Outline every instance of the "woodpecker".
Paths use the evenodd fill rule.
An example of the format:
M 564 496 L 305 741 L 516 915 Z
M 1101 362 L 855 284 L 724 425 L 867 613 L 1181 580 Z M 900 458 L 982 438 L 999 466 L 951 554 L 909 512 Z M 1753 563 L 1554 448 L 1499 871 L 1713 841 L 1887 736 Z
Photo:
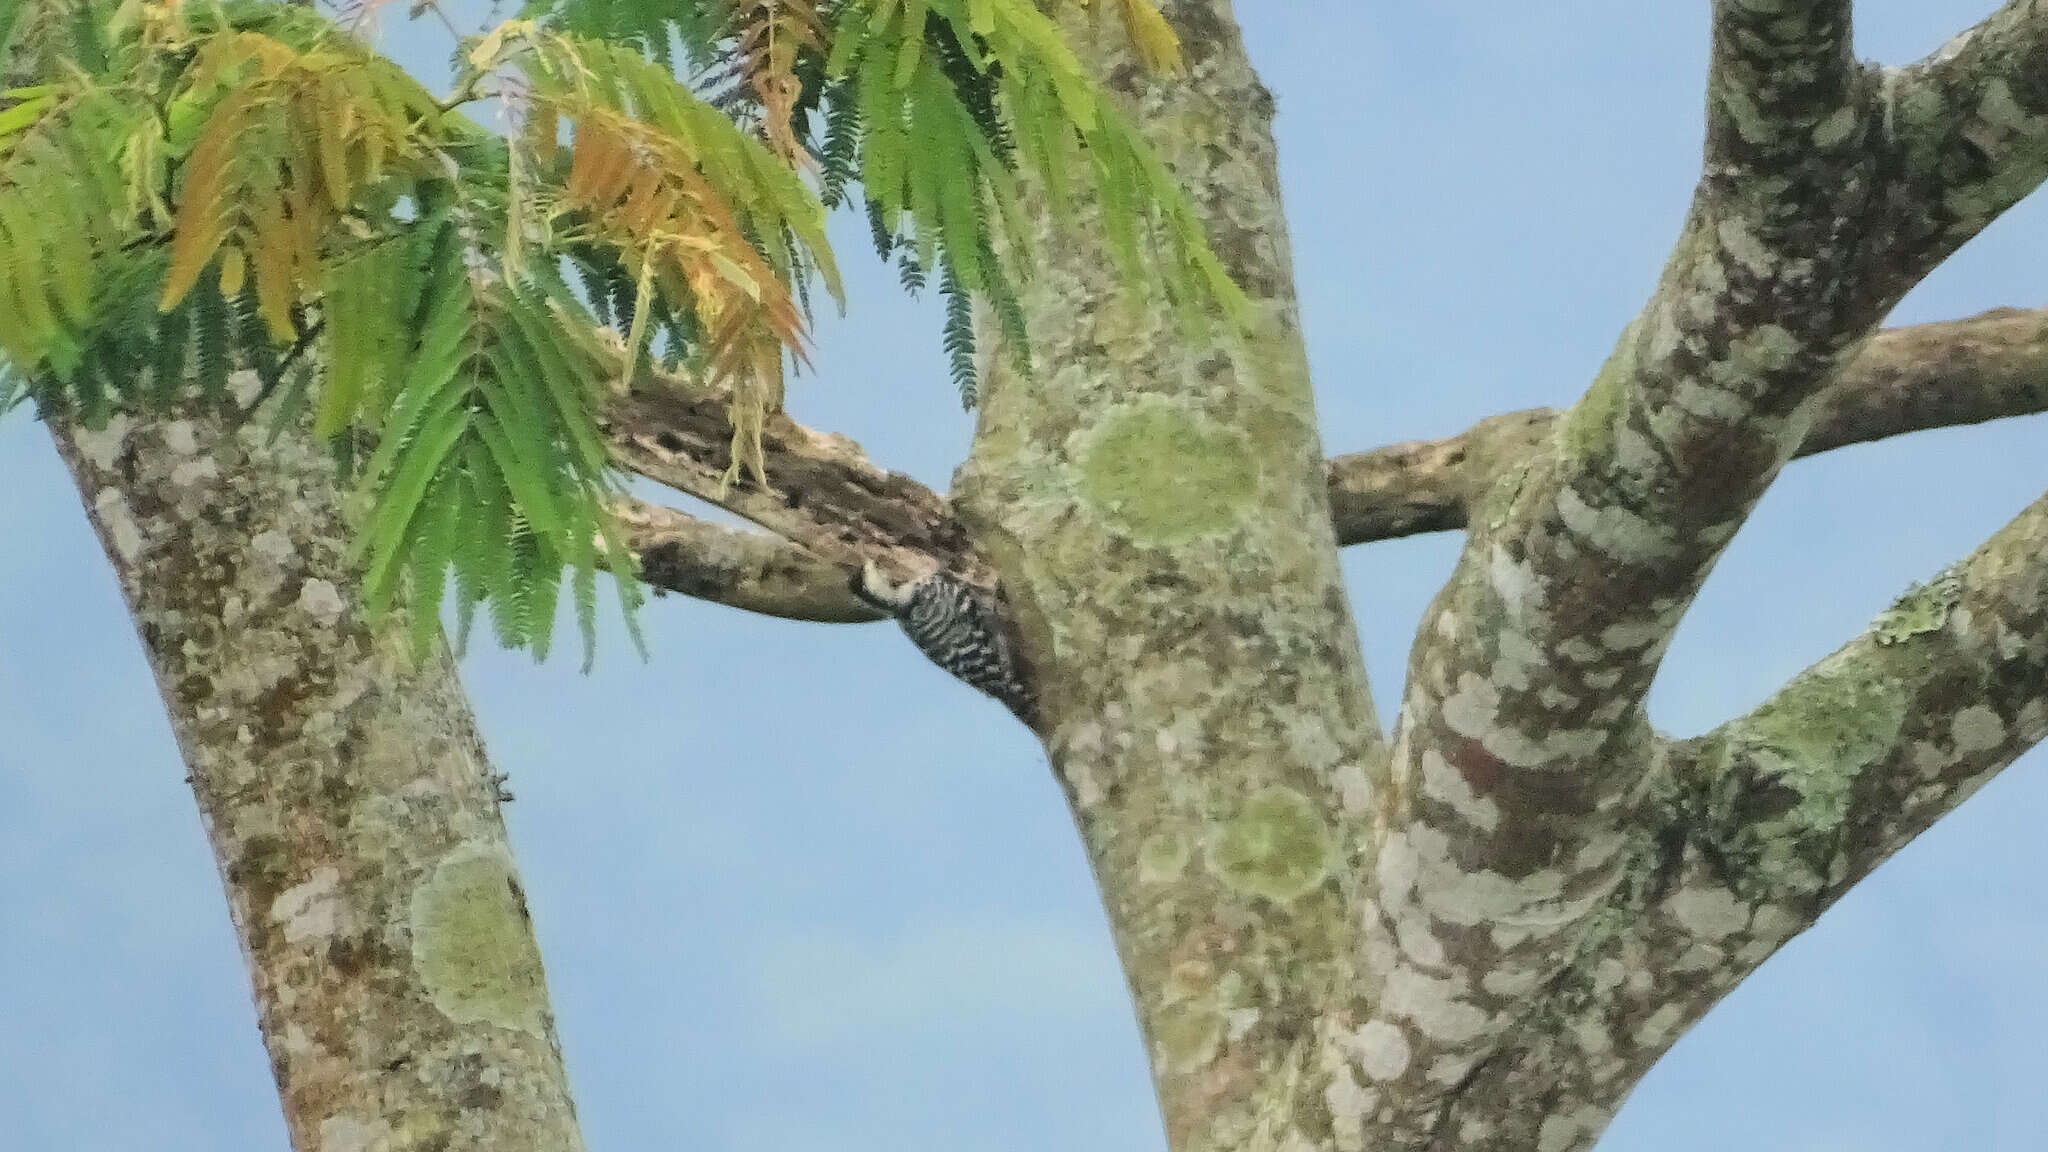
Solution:
M 894 618 L 910 641 L 942 670 L 1002 703 L 1025 724 L 1032 724 L 1036 696 L 1025 679 L 1006 630 L 1000 595 L 942 571 L 901 583 L 891 582 L 871 561 L 849 582 L 854 595 Z

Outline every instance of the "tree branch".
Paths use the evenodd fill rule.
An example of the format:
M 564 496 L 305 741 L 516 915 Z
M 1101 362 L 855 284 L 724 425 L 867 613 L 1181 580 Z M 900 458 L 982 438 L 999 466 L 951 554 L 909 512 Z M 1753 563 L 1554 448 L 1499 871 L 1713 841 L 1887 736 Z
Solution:
M 762 440 L 771 487 L 764 488 L 746 476 L 726 484 L 733 433 L 726 397 L 650 373 L 612 400 L 603 424 L 615 460 L 621 467 L 734 512 L 801 547 L 818 561 L 853 569 L 870 559 L 896 579 L 922 575 L 936 565 L 992 587 L 994 581 L 944 498 L 908 477 L 879 468 L 848 438 L 814 432 L 777 413 L 767 415 Z
M 1653 819 L 1626 855 L 1625 879 L 1577 943 L 1577 956 L 1461 1096 L 1455 1119 L 1500 1133 L 1533 1135 L 1569 1121 L 1573 1140 L 1553 1147 L 1589 1147 L 1614 1106 L 1697 1019 L 1872 870 L 2048 734 L 2048 497 L 2043 497 L 1960 565 L 1903 598 L 1856 640 L 1794 680 L 1765 705 L 1707 736 L 1664 746 Z
M 1887 157 L 1887 218 L 1896 222 L 1892 258 L 1910 284 L 2040 185 L 2048 173 L 2048 10 L 2034 0 L 2010 0 L 1997 11 L 1929 57 L 1907 68 L 1885 72 L 1882 87 L 1882 147 Z
M 1393 751 L 1390 831 L 1377 858 L 1378 901 L 1366 927 L 1376 994 L 1373 1025 L 1397 1036 L 1408 1062 L 1383 1086 L 1397 1110 L 1424 1124 L 1489 1060 L 1524 1013 L 1527 997 L 1570 965 L 1587 922 L 1618 886 L 1653 773 L 1656 745 L 1641 706 L 1670 638 L 1707 572 L 1810 425 L 1814 398 L 1882 315 L 1860 293 L 1874 161 L 1864 141 L 1867 78 L 1850 57 L 1849 0 L 1787 0 L 1769 5 L 1717 0 L 1704 167 L 1689 215 L 1655 293 L 1550 443 L 1497 485 L 1471 522 L 1461 563 L 1428 612 L 1414 648 Z
M 2001 308 L 1960 320 L 1886 330 L 1867 343 L 1822 394 L 1796 458 L 1907 433 L 2048 411 L 2048 311 Z M 1350 545 L 1465 527 L 1470 513 L 1501 478 L 1527 465 L 1553 444 L 1562 413 L 1552 408 L 1498 414 L 1449 439 L 1400 443 L 1330 461 L 1330 500 L 1339 543 Z M 860 622 L 879 617 L 844 588 L 844 569 L 787 540 L 718 527 L 674 511 L 630 501 L 620 509 L 650 586 L 768 615 L 821 622 Z M 859 506 L 854 513 L 905 569 L 930 562 L 904 560 L 903 553 L 956 563 L 963 553 L 927 551 L 934 542 L 965 539 L 946 498 L 870 463 L 850 442 L 790 425 L 791 435 L 770 438 L 772 494 L 743 483 L 724 495 L 725 506 L 754 510 L 770 524 L 814 540 L 849 540 L 815 518 L 827 505 L 791 483 L 784 467 L 794 460 Z M 637 472 L 715 502 L 728 459 L 731 430 L 722 399 L 685 400 L 682 386 L 663 384 L 613 408 L 610 437 L 622 463 Z
M 1708 96 L 1705 173 L 1709 181 L 1723 174 L 1784 176 L 1810 166 L 1814 153 L 1837 149 L 1858 132 L 1852 92 L 1859 73 L 1853 54 L 1850 0 L 1715 0 Z
M 810 622 L 855 623 L 880 620 L 884 616 L 849 591 L 847 569 L 821 559 L 795 544 L 771 535 L 716 525 L 666 507 L 626 499 L 613 505 L 631 550 L 638 559 L 640 579 L 653 587 L 765 615 Z
M 1916 431 L 1971 424 L 2048 411 L 2048 310 L 1997 309 L 1963 320 L 1886 330 L 1867 343 L 1822 394 L 1796 458 Z M 1331 504 L 1339 542 L 1349 545 L 1464 527 L 1469 513 L 1499 479 L 1549 447 L 1561 414 L 1553 409 L 1534 409 L 1493 416 L 1458 435 L 1444 440 L 1398 444 L 1331 460 Z
M 1754 902 L 1773 901 L 1805 911 L 1805 923 L 2048 733 L 2048 496 L 2043 496 L 1959 566 L 1906 593 L 1860 637 L 1797 678 L 1769 702 L 1698 741 L 1696 760 L 1701 786 L 1721 802 L 1704 813 L 1720 856 L 1730 864 L 1734 886 Z

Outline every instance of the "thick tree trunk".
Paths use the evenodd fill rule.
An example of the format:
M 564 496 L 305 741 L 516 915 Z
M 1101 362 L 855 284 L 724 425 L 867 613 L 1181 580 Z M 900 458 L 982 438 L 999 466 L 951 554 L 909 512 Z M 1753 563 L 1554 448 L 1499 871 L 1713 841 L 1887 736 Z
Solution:
M 1091 856 L 1146 1037 L 1171 1145 L 1180 1152 L 1334 1146 L 1362 1120 L 1348 1099 L 1330 1096 L 1330 1055 L 1355 1027 L 1357 894 L 1386 760 L 1339 568 L 1269 126 L 1273 104 L 1248 67 L 1226 3 L 1193 0 L 1164 6 L 1183 38 L 1190 76 L 1134 91 L 1144 128 L 1199 204 L 1218 252 L 1257 307 L 1257 329 L 1247 338 L 1194 346 L 1160 304 L 1123 297 L 1103 255 L 1070 238 L 1095 232 L 1099 219 L 1057 220 L 1042 204 L 1026 301 L 1035 367 L 1026 377 L 992 364 L 973 451 L 958 480 L 959 506 L 997 567 L 1043 693 L 1040 727 Z M 1143 84 L 1127 58 L 1094 61 L 1116 87 Z M 1109 37 L 1075 36 L 1100 50 Z
M 99 431 L 53 420 L 53 431 L 131 609 L 187 765 L 251 976 L 263 1035 L 297 1152 L 407 1152 L 450 1149 L 565 1152 L 582 1149 L 545 989 L 542 965 L 498 809 L 498 791 L 449 660 L 413 661 L 404 638 L 374 633 L 359 616 L 333 464 L 307 437 L 238 415 L 140 422 L 120 415 Z

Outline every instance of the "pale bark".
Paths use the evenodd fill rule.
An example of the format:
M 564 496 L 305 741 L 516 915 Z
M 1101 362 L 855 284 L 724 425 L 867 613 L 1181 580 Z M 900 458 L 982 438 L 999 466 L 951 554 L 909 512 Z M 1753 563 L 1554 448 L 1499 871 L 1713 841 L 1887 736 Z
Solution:
M 1794 455 L 1798 458 L 1914 432 L 2048 412 L 2048 311 L 2001 308 L 1967 319 L 1883 331 L 1862 347 L 1817 399 L 1811 422 Z M 1563 413 L 1546 407 L 1488 417 L 1463 433 L 1442 440 L 1404 443 L 1333 458 L 1330 463 L 1331 499 L 1339 542 L 1348 545 L 1465 527 L 1470 514 L 1496 482 L 1549 447 Z
M 1186 348 L 1167 318 L 1121 299 L 1093 254 L 1047 242 L 1027 298 L 1037 369 L 1028 379 L 995 371 L 958 504 L 1000 574 L 1047 704 L 1041 728 L 1095 866 L 1144 1028 L 1171 1144 L 1176 1147 L 1576 1149 L 1591 1146 L 1635 1081 L 1699 1013 L 1825 906 L 1757 886 L 1758 861 L 1819 860 L 1820 891 L 1855 880 L 1858 836 L 1887 853 L 2040 736 L 2039 576 L 2013 575 L 1996 633 L 2003 690 L 1986 691 L 1984 641 L 1968 632 L 1971 579 L 1921 632 L 1955 634 L 1957 671 L 1871 659 L 1819 676 L 1910 708 L 1921 780 L 1869 764 L 1909 753 L 1839 725 L 1842 699 L 1795 684 L 1778 714 L 1733 725 L 1713 758 L 1650 732 L 1641 704 L 1673 632 L 1716 558 L 1779 470 L 1796 452 L 1981 412 L 1985 397 L 1932 411 L 1898 373 L 1844 390 L 1843 371 L 1917 272 L 1903 251 L 1881 77 L 1853 62 L 1848 3 L 1717 4 L 1705 170 L 1664 280 L 1584 400 L 1560 423 L 1508 416 L 1482 432 L 1513 464 L 1450 487 L 1471 529 L 1463 562 L 1421 626 L 1393 746 L 1379 744 L 1342 601 L 1291 299 L 1264 94 L 1244 63 L 1224 3 L 1192 0 L 1167 6 L 1191 54 L 1186 82 L 1143 87 L 1126 60 L 1097 60 L 1114 83 L 1132 85 L 1144 123 L 1197 197 L 1222 256 L 1260 308 L 1260 326 L 1242 345 Z M 1779 804 L 1785 751 L 1754 733 L 1791 731 L 1815 792 Z M 1982 562 L 2009 567 L 2039 536 L 2026 517 Z M 1972 370 L 1968 383 L 2003 396 L 1990 371 Z M 1902 788 L 1920 797 L 1882 816 Z
M 171 721 L 223 881 L 294 1148 L 301 1152 L 422 1152 L 460 1147 L 517 1152 L 577 1152 L 581 1147 L 535 940 L 498 807 L 498 788 L 452 667 L 443 654 L 415 663 L 404 635 L 373 632 L 361 617 L 332 461 L 309 437 L 236 413 L 140 421 L 124 415 L 93 431 L 56 418 L 51 427 L 128 603 Z
M 1915 282 L 2048 178 L 2048 13 L 2037 0 L 2009 0 L 1994 13 L 1925 60 L 1904 69 L 1882 69 L 1876 121 L 1878 150 L 1891 177 L 1885 184 L 1884 208 L 1893 233 L 1873 255 L 1882 258 L 1880 278 Z
M 1551 982 L 1492 1059 L 1464 1087 L 1449 1136 L 1464 1148 L 1589 1148 L 1625 1094 L 1695 1021 L 1870 871 L 2048 735 L 2048 497 L 2030 507 L 1964 562 L 1907 593 L 1861 636 L 1808 671 L 1755 711 L 1697 739 L 1659 745 L 1659 776 L 1631 846 L 1624 880 L 1602 904 L 1570 963 Z
M 1041 687 L 1042 733 L 1093 864 L 1144 1032 L 1170 1144 L 1180 1152 L 1330 1145 L 1358 1115 L 1334 1116 L 1326 1103 L 1329 1059 L 1348 1023 L 1340 1010 L 1358 986 L 1355 918 L 1386 757 L 1339 571 L 1269 128 L 1273 104 L 1248 67 L 1226 4 L 1203 0 L 1165 5 L 1182 38 L 1190 70 L 1185 80 L 1148 84 L 1106 36 L 1079 36 L 1113 85 L 1130 89 L 1141 125 L 1196 200 L 1221 259 L 1252 299 L 1257 328 L 1244 340 L 1192 347 L 1163 305 L 1121 294 L 1111 263 L 1084 241 L 1100 224 L 1092 204 L 1065 220 L 1038 203 L 1032 274 L 1025 289 L 1034 371 L 1022 377 L 994 356 L 970 458 L 955 481 L 959 507 L 999 572 Z
M 860 623 L 881 620 L 884 615 L 850 591 L 848 569 L 824 560 L 793 542 L 768 534 L 720 526 L 669 508 L 632 501 L 621 501 L 612 505 L 627 547 L 636 558 L 638 578 L 659 592 L 673 592 L 767 616 L 822 623 Z

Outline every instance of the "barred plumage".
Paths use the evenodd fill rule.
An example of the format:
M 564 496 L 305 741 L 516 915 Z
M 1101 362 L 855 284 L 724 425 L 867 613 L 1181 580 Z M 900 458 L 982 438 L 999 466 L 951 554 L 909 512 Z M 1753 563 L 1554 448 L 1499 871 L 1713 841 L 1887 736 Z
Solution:
M 1022 674 L 1006 631 L 1001 604 L 995 594 L 942 571 L 898 585 L 889 581 L 870 562 L 852 582 L 853 591 L 863 599 L 894 617 L 913 644 L 943 670 L 1000 702 L 1030 725 L 1036 698 Z

